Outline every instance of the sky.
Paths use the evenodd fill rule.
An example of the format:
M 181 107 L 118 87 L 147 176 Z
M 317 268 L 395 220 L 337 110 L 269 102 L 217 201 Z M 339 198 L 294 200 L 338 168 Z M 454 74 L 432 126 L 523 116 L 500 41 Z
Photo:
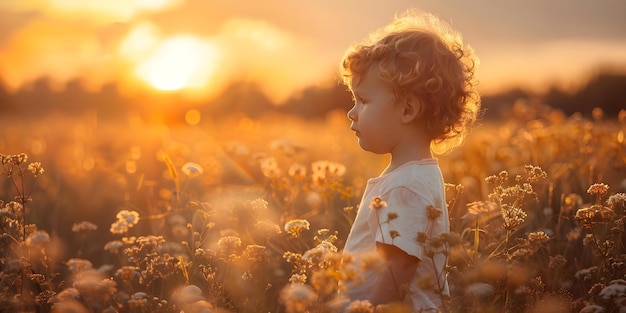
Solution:
M 10 91 L 16 91 L 43 77 L 49 78 L 53 88 L 62 90 L 67 82 L 79 79 L 86 89 L 97 91 L 103 85 L 115 83 L 123 93 L 130 95 L 146 91 L 179 93 L 198 100 L 215 96 L 229 84 L 238 81 L 254 82 L 275 102 L 283 101 L 296 92 L 312 85 L 327 85 L 338 81 L 338 64 L 347 46 L 363 39 L 370 32 L 390 22 L 395 14 L 410 8 L 435 14 L 462 34 L 465 41 L 473 47 L 480 59 L 477 75 L 482 93 L 488 94 L 518 86 L 540 92 L 555 84 L 564 88 L 578 87 L 599 69 L 626 72 L 626 1 L 618 0 L 529 0 L 523 1 L 447 0 L 378 0 L 262 0 L 0 0 L 0 84 Z

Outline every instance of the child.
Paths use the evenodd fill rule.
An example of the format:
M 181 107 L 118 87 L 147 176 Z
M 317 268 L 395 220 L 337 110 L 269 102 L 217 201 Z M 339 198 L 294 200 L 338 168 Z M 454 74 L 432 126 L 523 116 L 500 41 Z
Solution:
M 369 301 L 372 305 L 401 303 L 412 312 L 434 312 L 443 310 L 448 291 L 444 270 L 446 261 L 441 240 L 450 229 L 441 171 L 430 150 L 444 154 L 459 144 L 475 119 L 480 106 L 473 75 L 476 62 L 470 48 L 463 45 L 460 35 L 433 15 L 419 15 L 409 11 L 382 29 L 371 34 L 369 40 L 348 49 L 340 65 L 343 80 L 353 94 L 355 104 L 347 114 L 362 149 L 378 154 L 390 154 L 389 164 L 380 176 L 368 181 L 357 215 L 344 248 L 344 261 L 355 276 L 346 282 L 345 294 L 355 307 Z

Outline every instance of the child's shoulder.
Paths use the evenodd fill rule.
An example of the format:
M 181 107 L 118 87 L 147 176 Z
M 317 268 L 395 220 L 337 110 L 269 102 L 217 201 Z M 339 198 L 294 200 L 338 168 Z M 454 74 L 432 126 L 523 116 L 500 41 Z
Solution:
M 436 162 L 423 163 L 415 162 L 404 165 L 388 175 L 386 179 L 387 188 L 391 190 L 395 188 L 405 188 L 413 191 L 419 193 L 432 188 L 432 186 L 438 186 L 442 184 L 441 171 Z

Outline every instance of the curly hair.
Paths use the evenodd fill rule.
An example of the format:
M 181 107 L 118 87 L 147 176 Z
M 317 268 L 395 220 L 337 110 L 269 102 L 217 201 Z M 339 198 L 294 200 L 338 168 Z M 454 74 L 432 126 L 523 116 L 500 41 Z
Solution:
M 383 28 L 372 33 L 364 42 L 351 46 L 346 52 L 341 62 L 340 71 L 345 85 L 352 89 L 352 81 L 354 77 L 363 77 L 374 67 L 378 67 L 378 77 L 393 91 L 396 101 L 411 97 L 417 98 L 420 118 L 431 140 L 431 147 L 435 153 L 446 153 L 461 144 L 470 127 L 475 123 L 480 107 L 480 97 L 474 75 L 478 60 L 471 48 L 463 43 L 461 35 L 435 16 L 430 14 L 417 15 L 414 11 L 408 11 L 396 17 L 393 22 Z

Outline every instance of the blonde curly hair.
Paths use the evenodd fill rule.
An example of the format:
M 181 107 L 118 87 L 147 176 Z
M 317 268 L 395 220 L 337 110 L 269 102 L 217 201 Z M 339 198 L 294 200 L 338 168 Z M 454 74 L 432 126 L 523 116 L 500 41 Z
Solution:
M 431 148 L 436 153 L 443 154 L 460 145 L 471 126 L 475 123 L 480 107 L 480 97 L 474 75 L 478 60 L 472 48 L 464 44 L 461 35 L 444 22 L 432 14 L 419 14 L 414 11 L 407 11 L 396 17 L 392 23 L 370 34 L 367 39 L 348 48 L 341 62 L 340 71 L 345 85 L 352 89 L 353 77 L 363 77 L 374 67 L 378 67 L 378 77 L 393 91 L 396 101 L 415 96 L 419 103 L 420 122 L 424 124 L 427 132 L 431 138 Z

